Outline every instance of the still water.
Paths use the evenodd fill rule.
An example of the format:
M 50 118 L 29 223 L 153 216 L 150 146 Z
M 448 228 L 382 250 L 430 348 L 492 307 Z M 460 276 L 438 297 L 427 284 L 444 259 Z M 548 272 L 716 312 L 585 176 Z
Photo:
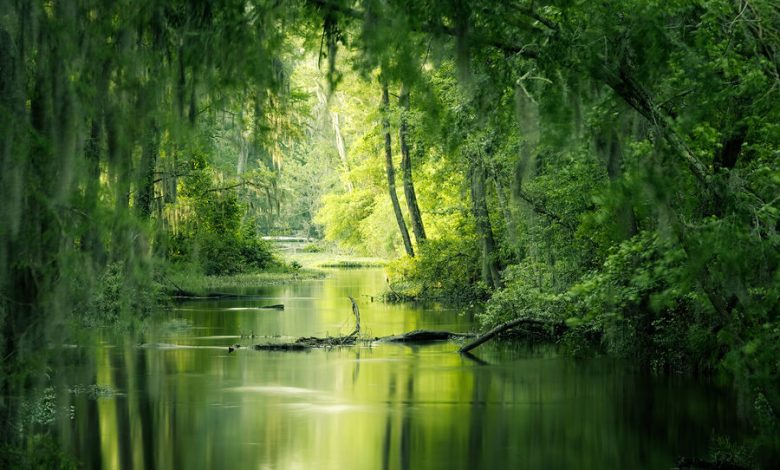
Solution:
M 74 354 L 69 377 L 78 385 L 98 384 L 97 393 L 74 393 L 68 441 L 87 468 L 368 469 L 463 469 L 530 468 L 613 469 L 670 468 L 679 456 L 705 456 L 713 438 L 737 432 L 734 399 L 724 388 L 686 378 L 653 377 L 608 359 L 578 361 L 556 355 L 552 349 L 489 343 L 475 350 L 476 359 L 460 356 L 455 343 L 437 343 L 420 346 L 381 344 L 305 352 L 259 352 L 242 348 L 229 354 L 227 345 L 290 340 L 298 336 L 347 334 L 354 328 L 348 294 L 358 299 L 364 334 L 382 336 L 422 328 L 468 331 L 474 326 L 472 319 L 455 311 L 430 306 L 390 305 L 370 301 L 383 289 L 384 275 L 381 269 L 334 270 L 329 278 L 250 290 L 263 298 L 180 303 L 170 312 L 160 314 L 144 334 L 132 337 L 102 337 Z M 286 310 L 259 310 L 257 306 L 283 303 Z

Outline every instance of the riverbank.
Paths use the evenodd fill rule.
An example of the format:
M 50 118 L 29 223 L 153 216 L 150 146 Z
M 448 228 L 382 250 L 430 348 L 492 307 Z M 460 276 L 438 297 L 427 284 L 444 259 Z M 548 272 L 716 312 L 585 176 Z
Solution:
M 362 257 L 332 253 L 279 253 L 283 263 L 268 270 L 255 272 L 226 275 L 203 275 L 195 269 L 189 269 L 184 265 L 172 270 L 164 276 L 163 282 L 166 286 L 166 291 L 181 291 L 200 294 L 220 290 L 231 290 L 282 284 L 292 282 L 316 279 L 323 279 L 329 275 L 328 268 L 353 268 L 382 267 L 386 266 L 386 261 L 380 258 Z
M 311 253 L 309 252 L 289 252 L 282 254 L 283 258 L 286 262 L 291 264 L 296 263 L 304 269 L 318 270 L 324 268 L 354 268 L 385 267 L 387 264 L 387 260 L 375 257 L 364 257 L 328 252 Z

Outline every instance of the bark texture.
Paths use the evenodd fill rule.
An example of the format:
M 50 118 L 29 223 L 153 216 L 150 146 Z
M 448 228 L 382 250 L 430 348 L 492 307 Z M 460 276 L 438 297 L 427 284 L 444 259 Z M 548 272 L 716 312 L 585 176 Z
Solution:
M 402 157 L 401 163 L 404 192 L 410 217 L 413 232 L 418 246 L 426 240 L 426 236 L 413 182 L 412 165 L 408 142 L 408 116 L 410 105 L 409 91 L 406 87 L 402 85 L 399 101 L 401 108 L 401 116 L 399 138 Z

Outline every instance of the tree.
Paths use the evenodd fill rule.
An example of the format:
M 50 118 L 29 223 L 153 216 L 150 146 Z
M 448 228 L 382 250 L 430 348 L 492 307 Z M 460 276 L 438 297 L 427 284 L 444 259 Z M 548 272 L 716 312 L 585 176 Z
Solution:
M 404 193 L 414 235 L 418 245 L 424 242 L 426 238 L 422 217 L 417 201 L 412 174 L 412 165 L 408 142 L 409 90 L 404 84 L 402 84 L 399 102 L 401 110 L 401 114 L 399 134 L 399 141 L 401 150 L 402 158 L 401 164 Z
M 388 116 L 390 103 L 387 82 L 382 78 L 382 126 L 384 135 L 385 155 L 385 166 L 389 193 L 393 208 L 395 217 L 402 237 L 406 254 L 411 257 L 414 257 L 414 252 L 408 230 L 401 209 L 396 191 L 395 174 L 391 145 L 390 125 Z

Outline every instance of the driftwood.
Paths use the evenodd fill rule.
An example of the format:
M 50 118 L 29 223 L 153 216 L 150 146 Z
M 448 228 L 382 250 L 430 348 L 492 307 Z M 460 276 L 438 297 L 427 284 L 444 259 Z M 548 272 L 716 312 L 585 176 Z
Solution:
M 352 311 L 355 318 L 355 328 L 350 334 L 345 336 L 329 337 L 322 338 L 318 337 L 301 337 L 290 343 L 278 343 L 260 344 L 254 345 L 254 350 L 269 351 L 303 351 L 318 347 L 331 347 L 353 345 L 356 343 L 361 328 L 360 323 L 360 314 L 358 306 L 353 297 L 349 296 L 352 306 Z M 281 308 L 284 308 L 282 304 Z
M 351 333 L 345 336 L 327 337 L 301 337 L 290 343 L 278 343 L 258 344 L 253 346 L 255 350 L 266 351 L 304 351 L 312 348 L 323 347 L 351 346 L 356 344 L 361 331 L 360 316 L 359 308 L 354 298 L 350 296 L 349 298 L 352 304 L 352 312 L 355 317 L 355 328 Z M 423 343 L 473 337 L 475 334 L 465 333 L 458 333 L 446 331 L 422 330 L 415 330 L 404 334 L 372 338 L 367 341 L 387 342 L 408 344 L 417 343 Z
M 549 320 L 549 321 L 531 318 L 522 317 L 509 321 L 497 326 L 486 333 L 478 337 L 473 341 L 463 346 L 459 350 L 460 353 L 465 353 L 470 351 L 495 337 L 499 334 L 510 329 L 521 325 L 530 326 L 539 329 L 552 329 L 556 334 L 560 334 L 567 329 L 566 324 L 559 321 Z
M 352 334 L 347 336 L 329 337 L 322 338 L 318 337 L 300 337 L 293 342 L 285 343 L 279 343 L 257 344 L 253 346 L 255 350 L 264 351 L 305 351 L 314 348 L 322 348 L 344 346 L 350 346 L 356 344 L 357 338 L 357 334 Z

